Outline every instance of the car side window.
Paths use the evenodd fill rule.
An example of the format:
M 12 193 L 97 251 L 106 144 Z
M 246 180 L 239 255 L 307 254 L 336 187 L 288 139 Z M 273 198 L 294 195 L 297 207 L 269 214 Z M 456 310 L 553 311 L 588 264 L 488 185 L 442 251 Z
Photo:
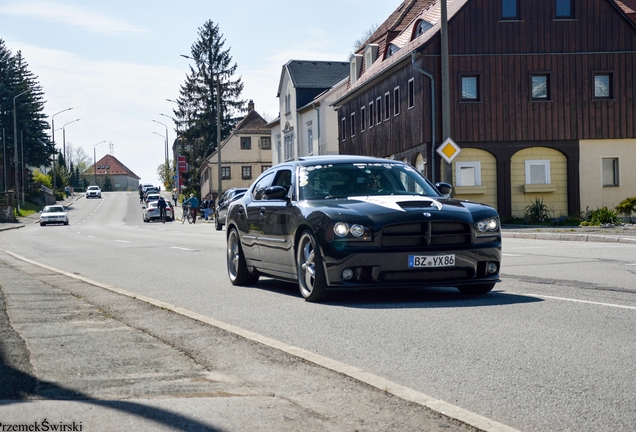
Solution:
M 252 200 L 261 200 L 264 192 L 266 188 L 270 186 L 274 177 L 273 173 L 269 173 L 264 176 L 256 182 L 252 191 Z
M 291 170 L 280 170 L 276 175 L 274 180 L 272 186 L 284 186 L 288 193 L 291 187 L 292 183 L 292 174 Z

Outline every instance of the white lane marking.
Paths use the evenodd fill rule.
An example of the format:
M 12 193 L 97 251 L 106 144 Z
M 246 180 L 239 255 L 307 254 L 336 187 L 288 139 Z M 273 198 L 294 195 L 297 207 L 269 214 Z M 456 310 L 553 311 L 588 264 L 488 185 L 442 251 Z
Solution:
M 185 251 L 193 251 L 193 249 L 191 249 L 180 247 L 172 247 L 170 248 L 177 249 Z
M 518 254 L 512 254 L 506 253 L 502 253 L 502 256 L 509 257 L 519 257 L 524 255 Z
M 526 295 L 540 298 L 549 299 L 559 300 L 573 302 L 589 304 L 596 305 L 612 307 L 625 309 L 636 310 L 636 306 L 630 306 L 598 302 L 583 300 L 574 299 L 557 297 L 541 295 L 533 294 L 526 294 Z
M 88 235 L 89 238 L 96 238 L 96 237 L 92 235 Z
M 130 241 L 122 240 L 114 240 L 115 242 L 130 243 Z
M 17 259 L 89 284 L 106 289 L 155 306 L 166 309 L 187 317 L 221 329 L 257 343 L 282 351 L 299 358 L 337 372 L 400 398 L 426 407 L 447 417 L 455 419 L 486 432 L 516 432 L 518 430 L 468 410 L 441 400 L 437 399 L 364 370 L 276 340 L 241 328 L 237 326 L 149 297 L 124 290 L 115 286 L 105 284 L 31 260 L 9 251 L 4 252 Z
M 632 263 L 630 264 L 624 264 L 627 266 L 636 266 L 636 263 Z

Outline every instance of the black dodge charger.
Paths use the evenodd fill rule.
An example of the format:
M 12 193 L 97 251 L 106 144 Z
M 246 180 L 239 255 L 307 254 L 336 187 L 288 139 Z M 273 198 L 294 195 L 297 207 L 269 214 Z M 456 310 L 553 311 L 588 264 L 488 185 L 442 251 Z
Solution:
M 399 161 L 357 156 L 315 156 L 276 165 L 261 174 L 242 197 L 231 204 L 227 217 L 227 267 L 230 280 L 235 285 L 255 285 L 261 275 L 298 283 L 301 294 L 307 301 L 320 301 L 329 290 L 346 289 L 451 286 L 466 294 L 484 294 L 490 292 L 499 280 L 501 257 L 501 236 L 499 216 L 495 208 L 474 202 L 448 198 L 452 187 L 445 183 L 432 184 L 411 166 Z

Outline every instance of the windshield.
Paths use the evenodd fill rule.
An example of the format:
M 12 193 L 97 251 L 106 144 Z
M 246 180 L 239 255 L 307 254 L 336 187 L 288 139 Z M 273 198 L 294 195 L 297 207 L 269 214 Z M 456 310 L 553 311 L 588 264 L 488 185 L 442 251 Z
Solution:
M 62 207 L 57 206 L 53 207 L 45 207 L 43 211 L 43 213 L 49 213 L 64 212 L 64 208 Z
M 440 197 L 440 195 L 428 181 L 409 165 L 388 162 L 371 164 L 363 163 L 318 165 L 301 167 L 299 175 L 300 200 L 340 198 L 356 196 L 389 195 L 411 195 Z

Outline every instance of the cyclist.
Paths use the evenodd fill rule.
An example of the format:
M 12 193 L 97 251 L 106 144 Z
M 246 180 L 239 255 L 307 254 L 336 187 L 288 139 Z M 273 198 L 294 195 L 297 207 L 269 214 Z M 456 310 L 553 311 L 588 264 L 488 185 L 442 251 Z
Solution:
M 164 222 L 165 224 L 166 214 L 166 210 L 167 204 L 163 196 L 160 195 L 157 206 L 158 206 L 160 213 L 160 218 L 163 224 Z
M 190 194 L 190 198 L 187 200 L 183 202 L 182 206 L 184 206 L 189 205 L 192 213 L 193 223 L 196 223 L 197 210 L 199 206 L 199 202 L 198 199 L 193 195 L 195 194 Z

